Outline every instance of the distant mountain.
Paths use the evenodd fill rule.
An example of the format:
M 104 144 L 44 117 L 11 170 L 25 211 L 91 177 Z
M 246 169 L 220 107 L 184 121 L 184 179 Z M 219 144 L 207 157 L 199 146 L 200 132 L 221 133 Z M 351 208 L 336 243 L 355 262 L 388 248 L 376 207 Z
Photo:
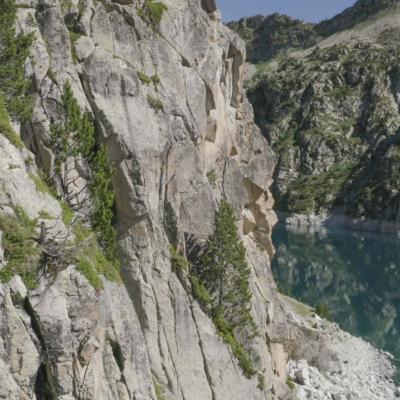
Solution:
M 360 0 L 353 6 L 331 19 L 316 25 L 303 23 L 284 16 L 254 17 L 230 24 L 249 44 L 249 60 L 256 63 L 257 72 L 248 82 L 248 95 L 255 111 L 256 121 L 278 156 L 278 163 L 274 177 L 273 192 L 277 210 L 292 213 L 324 215 L 341 214 L 364 220 L 376 220 L 400 223 L 400 0 Z
M 228 23 L 229 27 L 234 30 L 246 41 L 248 60 L 255 63 L 269 60 L 281 52 L 290 48 L 301 49 L 312 46 L 323 38 L 317 31 L 314 24 L 308 23 L 283 15 L 276 13 L 268 16 L 263 16 L 259 15 L 247 18 L 243 18 L 238 21 Z
M 400 0 L 358 0 L 353 6 L 348 8 L 333 18 L 323 21 L 315 26 L 316 31 L 323 36 L 328 36 L 337 32 L 354 27 L 355 25 L 368 19 L 383 11 L 389 11 L 394 9 L 400 5 Z
M 227 25 L 241 36 L 245 41 L 247 45 L 248 61 L 253 63 L 264 62 L 270 60 L 278 54 L 283 54 L 289 50 L 298 49 L 305 49 L 314 45 L 324 38 L 328 37 L 333 34 L 353 27 L 362 22 L 375 17 L 380 13 L 385 11 L 390 12 L 400 6 L 400 0 L 359 0 L 353 5 L 334 17 L 323 21 L 318 24 L 307 23 L 297 19 L 292 18 L 288 16 L 276 13 L 266 16 L 258 15 L 251 17 L 246 17 L 236 21 L 229 22 Z

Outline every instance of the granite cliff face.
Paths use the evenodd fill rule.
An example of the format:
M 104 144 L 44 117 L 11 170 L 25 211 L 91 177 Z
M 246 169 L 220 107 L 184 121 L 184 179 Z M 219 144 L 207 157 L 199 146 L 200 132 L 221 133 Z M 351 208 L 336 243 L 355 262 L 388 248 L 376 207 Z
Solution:
M 397 230 L 399 219 L 398 145 L 399 95 L 398 79 L 399 51 L 398 45 L 399 23 L 399 1 L 358 1 L 355 5 L 332 19 L 307 28 L 311 39 L 293 44 L 291 39 L 295 33 L 305 32 L 305 25 L 297 24 L 295 29 L 284 24 L 288 46 L 273 58 L 258 58 L 256 66 L 258 71 L 249 82 L 248 94 L 254 108 L 257 122 L 278 156 L 278 165 L 274 177 L 273 194 L 277 203 L 276 210 L 294 213 L 319 216 L 327 220 L 333 215 L 344 215 L 355 223 L 365 220 L 386 221 L 369 224 L 370 229 Z M 263 32 L 259 26 L 255 32 Z
M 33 157 L 46 176 L 53 176 L 56 157 L 48 144 L 52 125 L 64 119 L 60 109 L 63 91 L 68 82 L 82 110 L 88 111 L 95 125 L 97 142 L 105 144 L 108 158 L 115 168 L 113 186 L 116 193 L 115 209 L 123 283 L 103 280 L 102 289 L 95 290 L 73 264 L 51 275 L 42 273 L 37 287 L 28 291 L 18 276 L 0 287 L 0 377 L 0 398 L 13 399 L 202 399 L 263 399 L 269 394 L 283 396 L 286 391 L 286 354 L 279 338 L 286 337 L 285 313 L 281 312 L 269 266 L 269 259 L 273 252 L 270 235 L 276 219 L 269 190 L 275 161 L 270 148 L 253 122 L 252 112 L 242 87 L 242 72 L 245 55 L 244 43 L 221 23 L 213 1 L 164 1 L 167 7 L 158 26 L 139 13 L 148 4 L 140 1 L 91 1 L 69 2 L 32 0 L 18 2 L 17 27 L 21 32 L 35 34 L 27 69 L 34 105 L 31 119 L 17 128 L 30 151 L 16 148 L 1 134 L 1 212 L 12 216 L 17 205 L 46 232 L 47 240 L 56 241 L 66 229 L 59 201 L 43 190 Z M 188 254 L 192 245 L 204 241 L 211 232 L 218 201 L 224 196 L 234 207 L 252 271 L 253 313 L 260 331 L 252 346 L 258 373 L 251 380 L 244 377 L 236 359 L 217 332 L 211 320 L 194 299 L 188 277 L 171 269 L 170 242 L 174 241 L 184 254 Z M 67 200 L 76 213 L 86 214 L 81 201 L 87 190 L 88 168 L 84 160 L 72 155 L 62 165 L 57 187 L 58 195 Z
M 276 221 L 270 187 L 276 159 L 253 120 L 253 112 L 243 90 L 244 42 L 220 22 L 214 0 L 163 0 L 164 7 L 150 0 L 93 1 L 20 0 L 16 9 L 16 30 L 32 39 L 23 74 L 11 67 L 0 69 L 1 94 L 7 102 L 0 102 L 0 234 L 0 399 L 72 400 L 195 400 L 290 399 L 303 381 L 299 372 L 288 382 L 288 358 L 303 359 L 321 372 L 299 395 L 299 399 L 335 368 L 339 368 L 352 339 L 340 337 L 341 348 L 335 345 L 335 335 L 318 323 L 306 325 L 296 317 L 297 309 L 278 296 L 269 265 L 272 255 L 271 230 Z M 200 301 L 183 258 L 193 260 L 213 228 L 215 212 L 222 197 L 233 206 L 250 268 L 251 310 L 259 334 L 250 340 L 239 338 L 247 348 L 257 373 L 246 378 L 230 343 L 217 330 L 207 308 Z M 389 398 L 394 397 L 393 372 L 387 357 L 362 343 L 365 371 L 384 382 L 383 387 Z M 111 224 L 116 226 L 120 274 L 101 249 L 89 221 L 94 209 L 98 214 L 107 240 L 113 245 Z M 12 33 L 13 27 L 2 30 L 1 56 L 7 61 L 22 57 Z M 20 122 L 9 106 L 25 102 L 9 93 L 32 95 L 33 112 L 26 112 Z M 351 393 L 338 379 L 327 388 L 326 393 Z M 3 23 L 13 23 L 3 12 L 13 3 L 8 0 L 0 10 Z M 321 358 L 306 349 L 326 347 Z M 12 128 L 6 111 L 14 117 Z M 27 84 L 19 82 L 25 73 Z M 113 165 L 114 175 L 106 166 Z M 96 144 L 92 143 L 93 126 Z

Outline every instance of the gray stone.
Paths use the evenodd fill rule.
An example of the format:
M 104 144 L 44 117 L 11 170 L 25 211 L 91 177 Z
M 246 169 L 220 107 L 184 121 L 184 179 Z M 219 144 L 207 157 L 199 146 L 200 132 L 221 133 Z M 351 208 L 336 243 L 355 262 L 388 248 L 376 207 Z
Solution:
M 73 397 L 108 400 L 156 400 L 155 385 L 170 400 L 263 400 L 267 398 L 283 398 L 288 394 L 286 345 L 294 333 L 300 335 L 301 331 L 277 294 L 270 267 L 270 258 L 274 252 L 270 232 L 276 221 L 270 189 L 276 159 L 253 121 L 253 115 L 242 85 L 245 54 L 244 43 L 218 20 L 214 3 L 195 0 L 168 1 L 168 12 L 163 15 L 158 33 L 138 16 L 137 9 L 143 2 L 134 0 L 132 7 L 106 0 L 102 2 L 83 1 L 76 16 L 76 3 L 66 12 L 59 0 L 43 0 L 34 13 L 18 12 L 22 31 L 34 31 L 36 39 L 29 73 L 35 79 L 32 121 L 24 129 L 24 139 L 35 152 L 36 159 L 50 175 L 54 169 L 54 153 L 47 147 L 51 123 L 62 120 L 61 96 L 65 82 L 69 82 L 80 107 L 95 120 L 98 143 L 104 144 L 110 161 L 115 167 L 114 185 L 119 245 L 123 282 L 114 283 L 103 280 L 103 290 L 95 290 L 72 263 L 51 278 L 41 275 L 37 289 L 26 292 L 16 278 L 8 285 L 0 285 L 0 327 L 0 361 L 0 396 L 14 400 L 32 399 L 39 368 L 46 361 L 59 399 L 67 400 Z M 224 196 L 234 206 L 240 235 L 244 243 L 251 272 L 252 310 L 260 335 L 248 343 L 255 358 L 256 376 L 247 380 L 231 349 L 218 334 L 210 317 L 194 299 L 187 273 L 174 273 L 170 258 L 170 234 L 172 229 L 180 248 L 188 253 L 203 242 L 212 231 L 217 204 Z M 3 212 L 12 210 L 9 206 L 21 206 L 32 219 L 47 211 L 54 219 L 41 219 L 46 229 L 46 241 L 59 241 L 59 234 L 69 240 L 74 239 L 62 221 L 61 209 L 57 200 L 37 189 L 31 176 L 37 173 L 35 165 L 28 165 L 28 152 L 18 150 L 0 134 L 0 205 Z M 89 192 L 85 190 L 93 172 L 80 157 L 71 157 L 63 163 L 57 189 L 76 209 L 76 215 L 87 216 L 91 206 L 79 207 Z M 80 63 L 74 64 L 69 31 L 64 17 L 74 21 L 77 30 L 85 34 L 74 45 Z M 309 351 L 318 341 L 301 338 L 299 353 Z M 138 72 L 161 79 L 158 85 L 143 83 Z M 312 383 L 321 376 L 313 369 L 308 377 L 302 371 L 304 383 Z M 24 308 L 11 296 L 10 290 L 25 297 Z M 163 105 L 162 109 L 155 110 L 150 98 L 157 98 Z M 209 182 L 207 174 L 214 170 L 216 183 Z M 305 395 L 313 394 L 313 387 L 303 387 Z M 308 363 L 297 364 L 290 375 Z M 322 353 L 321 364 L 328 360 Z
M 8 284 L 12 293 L 15 294 L 19 295 L 21 299 L 25 299 L 27 295 L 27 290 L 20 276 L 17 275 L 12 278 Z
M 74 42 L 74 45 L 77 57 L 79 61 L 85 60 L 94 50 L 95 46 L 92 39 L 89 37 L 85 36 L 81 36 L 78 40 Z

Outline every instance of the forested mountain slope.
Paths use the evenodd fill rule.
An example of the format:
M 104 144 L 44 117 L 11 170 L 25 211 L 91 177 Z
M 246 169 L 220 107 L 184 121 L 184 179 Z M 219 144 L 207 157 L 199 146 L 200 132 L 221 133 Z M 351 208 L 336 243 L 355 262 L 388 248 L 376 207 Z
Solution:
M 314 30 L 324 36 L 318 43 L 303 50 L 286 49 L 286 54 L 281 53 L 274 58 L 256 64 L 257 72 L 248 83 L 248 94 L 255 111 L 256 120 L 278 156 L 278 166 L 275 172 L 273 190 L 278 210 L 292 213 L 325 215 L 342 214 L 359 219 L 399 222 L 400 190 L 399 172 L 400 168 L 399 130 L 400 78 L 399 70 L 400 54 L 399 40 L 400 34 L 400 14 L 397 1 L 358 1 L 354 6 L 332 19 L 314 26 Z

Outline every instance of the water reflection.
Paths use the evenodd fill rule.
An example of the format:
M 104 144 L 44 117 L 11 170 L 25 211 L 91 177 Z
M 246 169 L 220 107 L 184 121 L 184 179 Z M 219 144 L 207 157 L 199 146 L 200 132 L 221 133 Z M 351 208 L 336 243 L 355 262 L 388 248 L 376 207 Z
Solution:
M 400 240 L 397 236 L 381 234 L 358 232 L 341 229 L 334 229 L 315 231 L 289 228 L 279 225 L 274 230 L 273 239 L 277 252 L 273 262 L 273 270 L 281 290 L 299 300 L 311 305 L 322 303 L 328 304 L 333 319 L 340 324 L 342 328 L 353 334 L 366 338 L 378 347 L 391 352 L 399 361 L 400 355 Z

